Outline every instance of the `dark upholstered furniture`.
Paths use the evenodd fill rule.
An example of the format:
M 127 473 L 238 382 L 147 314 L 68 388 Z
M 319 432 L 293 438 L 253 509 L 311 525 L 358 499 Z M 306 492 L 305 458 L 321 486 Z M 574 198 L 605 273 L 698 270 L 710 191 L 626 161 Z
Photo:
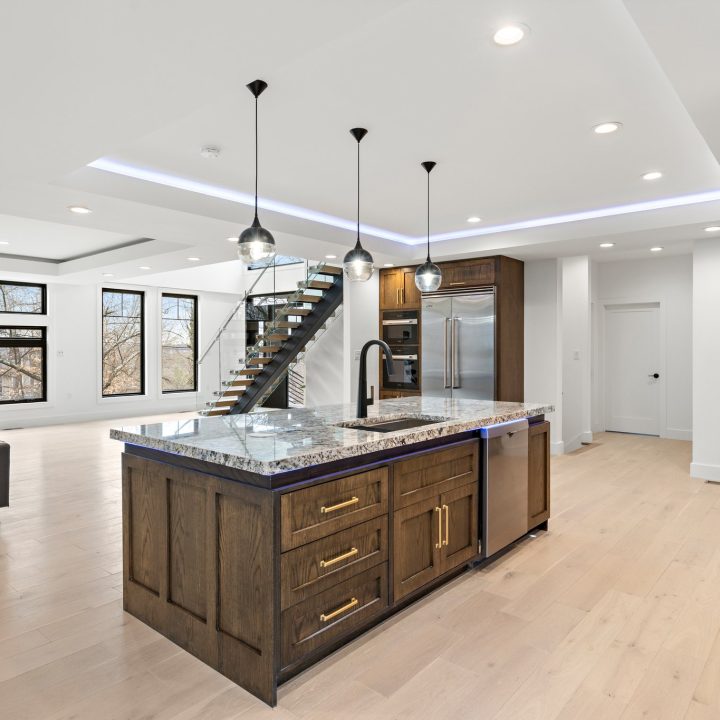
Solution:
M 10 453 L 10 447 L 7 443 L 0 442 L 0 507 L 4 507 L 9 505 L 9 475 Z

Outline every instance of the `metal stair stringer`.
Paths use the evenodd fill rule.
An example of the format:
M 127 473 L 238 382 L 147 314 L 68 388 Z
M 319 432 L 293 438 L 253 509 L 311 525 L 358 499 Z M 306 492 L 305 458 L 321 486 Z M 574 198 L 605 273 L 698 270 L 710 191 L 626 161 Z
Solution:
M 272 361 L 262 368 L 262 372 L 255 376 L 255 380 L 239 398 L 237 402 L 232 406 L 228 414 L 237 414 L 250 412 L 260 400 L 264 397 L 266 388 L 279 381 L 287 371 L 289 365 L 294 361 L 297 356 L 330 319 L 343 301 L 343 274 L 336 276 L 333 286 L 325 290 L 321 300 L 314 304 L 311 312 L 303 318 L 301 325 L 295 329 L 279 351 L 273 355 Z

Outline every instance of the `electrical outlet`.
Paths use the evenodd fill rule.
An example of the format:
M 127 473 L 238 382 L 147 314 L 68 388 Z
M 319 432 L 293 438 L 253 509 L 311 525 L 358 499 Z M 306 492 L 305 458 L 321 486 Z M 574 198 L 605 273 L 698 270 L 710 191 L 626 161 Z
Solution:
M 361 354 L 361 350 L 355 350 L 354 353 L 354 360 L 359 361 L 360 359 Z

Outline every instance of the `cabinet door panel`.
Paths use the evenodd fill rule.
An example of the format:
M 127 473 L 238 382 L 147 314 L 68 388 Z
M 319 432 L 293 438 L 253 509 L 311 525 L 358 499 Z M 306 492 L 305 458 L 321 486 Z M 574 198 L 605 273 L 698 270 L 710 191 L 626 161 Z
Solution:
M 429 582 L 439 575 L 439 532 L 440 514 L 437 496 L 421 502 L 395 511 L 393 525 L 394 534 L 393 563 L 394 598 L 396 601 Z
M 402 273 L 397 270 L 388 271 L 387 269 L 380 272 L 380 301 L 382 309 L 396 309 L 401 307 L 401 303 L 400 296 L 402 287 L 403 277 Z
M 528 517 L 528 530 L 546 521 L 550 515 L 550 423 L 546 421 L 529 427 L 529 450 Z
M 419 308 L 421 303 L 421 294 L 415 283 L 415 268 L 403 270 L 402 276 L 402 291 L 401 295 L 402 305 L 405 309 Z
M 479 508 L 478 483 L 475 482 L 442 494 L 440 498 L 440 505 L 443 512 L 443 544 L 441 556 L 441 573 L 448 571 L 470 560 L 478 554 L 478 520 Z

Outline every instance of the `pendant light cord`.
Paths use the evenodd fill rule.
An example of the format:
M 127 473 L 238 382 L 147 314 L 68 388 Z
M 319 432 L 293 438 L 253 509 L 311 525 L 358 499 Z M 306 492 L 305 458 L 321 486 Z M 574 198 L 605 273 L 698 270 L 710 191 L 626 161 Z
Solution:
M 255 218 L 257 221 L 258 207 L 258 97 L 255 95 Z
M 357 239 L 359 243 L 360 237 L 360 140 L 358 140 L 357 145 Z
M 427 174 L 427 262 L 430 262 L 430 171 Z

